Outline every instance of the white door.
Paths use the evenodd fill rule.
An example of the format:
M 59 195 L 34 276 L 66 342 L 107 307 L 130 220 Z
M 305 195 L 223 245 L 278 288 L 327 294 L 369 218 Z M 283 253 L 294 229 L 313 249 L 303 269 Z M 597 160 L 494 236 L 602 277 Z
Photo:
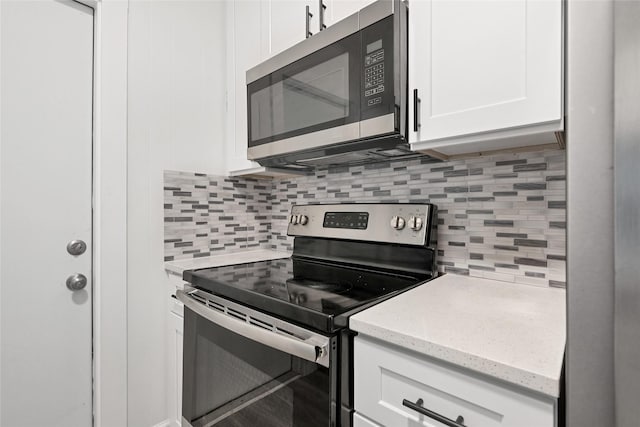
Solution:
M 1 43 L 0 246 L 0 426 L 5 427 L 34 427 L 39 426 L 82 427 L 92 425 L 92 126 L 93 10 L 76 2 L 56 0 L 24 1 L 0 0 Z M 82 274 L 88 279 L 84 289 L 72 291 L 67 286 L 67 279 L 74 274 Z M 81 255 L 70 255 L 66 245 L 73 240 L 83 240 L 88 248 Z M 78 280 L 70 285 L 82 285 Z

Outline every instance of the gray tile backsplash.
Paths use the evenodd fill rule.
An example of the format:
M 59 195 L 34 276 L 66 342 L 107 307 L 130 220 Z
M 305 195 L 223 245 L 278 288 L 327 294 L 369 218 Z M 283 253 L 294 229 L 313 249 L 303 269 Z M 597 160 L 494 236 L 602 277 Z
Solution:
M 210 256 L 224 250 L 235 251 L 253 248 L 292 249 L 292 239 L 286 235 L 288 214 L 293 204 L 364 202 L 431 202 L 439 207 L 438 254 L 439 269 L 444 272 L 543 286 L 565 286 L 565 233 L 566 229 L 565 152 L 560 149 L 534 152 L 488 156 L 436 163 L 426 158 L 347 167 L 320 169 L 312 175 L 277 181 L 222 177 L 182 172 L 165 171 L 165 260 Z

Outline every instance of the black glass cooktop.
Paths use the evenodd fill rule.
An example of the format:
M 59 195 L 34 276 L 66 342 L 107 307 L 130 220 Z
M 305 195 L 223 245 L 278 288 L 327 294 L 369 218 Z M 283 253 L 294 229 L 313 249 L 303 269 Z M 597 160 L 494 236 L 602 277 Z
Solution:
M 326 332 L 331 332 L 347 326 L 348 316 L 358 309 L 362 309 L 414 286 L 427 279 L 422 277 L 378 271 L 369 269 L 304 259 L 289 258 L 283 259 L 188 271 L 184 272 L 184 279 L 199 289 L 228 298 L 268 313 L 299 324 Z

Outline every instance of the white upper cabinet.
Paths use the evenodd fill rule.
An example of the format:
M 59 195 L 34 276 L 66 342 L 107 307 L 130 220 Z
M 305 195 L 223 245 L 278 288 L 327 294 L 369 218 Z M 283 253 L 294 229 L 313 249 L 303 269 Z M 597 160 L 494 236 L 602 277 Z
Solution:
M 318 30 L 318 15 L 316 10 L 319 3 L 312 0 L 262 0 L 262 15 L 265 26 L 263 41 L 266 51 L 267 57 L 277 54 L 303 40 L 306 38 L 306 7 L 308 6 L 312 15 L 309 19 L 310 31 L 315 34 Z
M 325 24 L 329 26 L 353 14 L 369 4 L 373 3 L 376 0 L 323 0 L 325 7 L 326 5 L 325 16 Z
M 264 57 L 262 43 L 261 1 L 257 0 L 227 1 L 227 62 L 227 117 L 226 166 L 227 172 L 258 167 L 257 163 L 247 160 L 247 106 L 246 71 L 259 63 Z
M 561 0 L 465 0 L 414 0 L 409 3 L 409 86 L 410 119 L 409 138 L 415 151 L 433 150 L 446 155 L 451 155 L 557 142 L 553 132 L 563 130 L 563 9 Z M 417 105 L 418 131 L 414 131 L 414 92 L 416 88 L 419 101 Z

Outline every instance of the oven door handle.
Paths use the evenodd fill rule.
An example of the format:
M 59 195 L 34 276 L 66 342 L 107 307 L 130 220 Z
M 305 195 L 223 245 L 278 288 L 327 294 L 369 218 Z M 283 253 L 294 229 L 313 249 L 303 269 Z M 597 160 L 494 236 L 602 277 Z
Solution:
M 282 334 L 257 326 L 210 308 L 195 300 L 185 291 L 177 290 L 176 294 L 178 300 L 195 313 L 217 325 L 232 332 L 267 346 L 297 357 L 328 367 L 329 363 L 329 356 L 328 352 L 329 338 L 309 332 L 310 337 L 304 340 Z

